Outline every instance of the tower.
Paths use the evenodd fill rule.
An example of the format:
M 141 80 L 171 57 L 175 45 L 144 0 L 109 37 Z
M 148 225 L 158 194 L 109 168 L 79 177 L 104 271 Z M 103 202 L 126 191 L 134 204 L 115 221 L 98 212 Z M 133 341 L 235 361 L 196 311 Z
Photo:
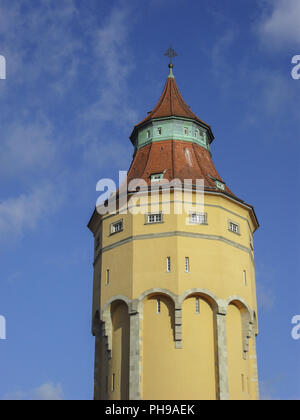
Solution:
M 253 207 L 235 196 L 218 173 L 211 158 L 211 144 L 214 139 L 211 127 L 198 118 L 185 103 L 176 84 L 172 64 L 163 92 L 156 106 L 133 130 L 130 139 L 134 147 L 134 157 L 127 176 L 128 186 L 139 180 L 138 196 L 126 188 L 128 211 L 124 211 L 121 189 L 116 194 L 117 202 L 116 211 L 102 215 L 95 210 L 88 226 L 95 237 L 92 333 L 95 337 L 95 376 L 94 399 L 222 399 L 258 399 L 258 384 L 256 355 L 257 313 L 253 243 L 253 234 L 259 226 Z M 183 201 L 183 196 L 178 186 L 187 179 L 192 180 L 185 211 L 177 212 Z M 200 212 L 195 210 L 199 178 L 204 181 L 204 209 Z

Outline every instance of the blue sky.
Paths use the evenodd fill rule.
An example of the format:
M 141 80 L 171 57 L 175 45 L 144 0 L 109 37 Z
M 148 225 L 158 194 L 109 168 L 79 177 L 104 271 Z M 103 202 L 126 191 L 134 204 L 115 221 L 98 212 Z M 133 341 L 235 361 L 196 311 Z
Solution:
M 0 312 L 7 320 L 7 341 L 0 340 L 0 399 L 91 399 L 93 384 L 93 339 L 90 333 L 93 243 L 91 235 L 86 227 L 97 198 L 95 187 L 99 178 L 110 177 L 117 179 L 118 170 L 128 170 L 133 150 L 128 138 L 133 127 L 157 103 L 168 73 L 167 60 L 164 54 L 171 40 L 178 53 L 174 73 L 183 97 L 197 115 L 212 126 L 215 136 L 212 151 L 216 167 L 231 189 L 240 197 L 254 205 L 261 225 L 255 236 L 255 248 L 260 334 L 257 340 L 260 382 L 262 398 L 279 399 L 300 399 L 300 342 L 291 339 L 291 317 L 300 313 L 299 266 L 299 145 L 300 133 L 299 110 L 300 81 L 291 78 L 292 57 L 300 53 L 300 4 L 298 0 L 176 0 L 79 1 L 73 0 L 0 0 L 0 52 L 7 60 L 7 80 L 0 80 Z

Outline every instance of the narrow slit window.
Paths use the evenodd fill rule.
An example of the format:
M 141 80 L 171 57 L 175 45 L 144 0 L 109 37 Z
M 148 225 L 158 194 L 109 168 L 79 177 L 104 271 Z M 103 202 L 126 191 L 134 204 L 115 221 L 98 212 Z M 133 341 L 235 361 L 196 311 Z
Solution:
M 169 257 L 167 257 L 167 264 L 166 262 L 167 268 L 166 266 L 168 274 L 170 271 L 171 273 L 171 258 Z
M 157 314 L 160 314 L 161 312 L 161 301 L 158 297 L 157 302 Z
M 110 282 L 110 271 L 108 268 L 106 271 L 106 286 L 108 286 Z
M 200 298 L 198 297 L 196 297 L 196 313 L 199 314 L 200 312 Z
M 190 272 L 190 266 L 189 257 L 186 257 L 185 260 L 185 272 L 188 273 Z
M 245 286 L 247 286 L 247 279 L 246 270 L 243 270 L 243 281 Z
M 254 250 L 253 241 L 253 240 L 250 236 L 249 240 L 250 238 L 249 243 L 250 241 L 250 247 L 252 251 Z
M 106 376 L 106 393 L 108 393 L 108 376 Z
M 111 387 L 113 393 L 115 390 L 115 374 L 113 374 L 112 377 L 112 389 Z
M 147 139 L 150 139 L 151 135 L 151 133 L 149 129 L 147 132 Z

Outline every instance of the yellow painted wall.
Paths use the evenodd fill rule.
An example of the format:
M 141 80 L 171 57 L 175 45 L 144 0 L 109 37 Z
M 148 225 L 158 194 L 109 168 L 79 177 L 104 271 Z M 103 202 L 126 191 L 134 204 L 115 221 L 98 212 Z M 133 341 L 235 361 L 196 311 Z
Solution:
M 205 289 L 219 298 L 224 300 L 236 294 L 246 301 L 250 308 L 256 312 L 256 300 L 254 256 L 250 246 L 250 240 L 255 229 L 249 210 L 224 196 L 205 194 L 205 209 L 208 217 L 208 225 L 191 225 L 187 223 L 187 215 L 165 214 L 163 223 L 150 225 L 145 223 L 145 214 L 115 215 L 103 218 L 102 227 L 102 245 L 104 249 L 96 272 L 95 286 L 101 269 L 101 295 L 94 289 L 94 295 L 100 300 L 99 307 L 103 308 L 107 301 L 115 296 L 122 295 L 129 299 L 138 299 L 141 294 L 148 290 L 155 288 L 166 289 L 177 295 L 181 295 L 188 290 L 197 288 Z M 201 315 L 194 314 L 194 297 L 187 299 L 183 305 L 183 318 L 182 323 L 183 349 L 175 349 L 173 321 L 170 317 L 172 304 L 169 298 L 162 297 L 162 314 L 156 315 L 156 298 L 145 299 L 142 333 L 143 398 L 158 399 L 215 399 L 217 391 L 215 364 L 215 350 L 216 344 L 212 309 L 205 300 L 201 300 Z M 242 359 L 241 342 L 241 322 L 239 309 L 230 304 L 226 320 L 227 330 L 229 376 L 231 397 L 235 399 L 255 398 L 255 385 L 252 380 L 254 373 L 249 362 Z M 109 364 L 109 376 L 113 370 L 120 373 L 121 347 L 120 330 L 116 329 L 113 333 L 113 357 Z M 122 232 L 110 235 L 110 224 L 123 218 L 124 228 Z M 228 219 L 240 224 L 240 235 L 234 234 L 228 230 Z M 196 233 L 208 236 L 200 237 L 184 237 L 179 232 Z M 185 274 L 185 256 L 190 258 L 190 272 Z M 126 305 L 122 304 L 125 308 L 116 310 L 116 319 L 124 316 Z M 109 398 L 121 398 L 120 384 L 116 382 L 119 388 Z M 171 273 L 166 272 L 166 257 L 171 257 Z M 129 332 L 128 311 L 125 318 L 127 323 L 121 329 Z M 107 268 L 110 272 L 110 283 L 106 286 L 105 281 Z M 242 392 L 242 373 L 244 377 L 245 392 Z M 248 278 L 245 286 L 243 274 L 244 269 Z M 162 234 L 173 234 L 168 237 L 156 237 Z M 251 388 L 248 393 L 248 377 Z M 253 356 L 256 348 L 252 346 Z M 94 308 L 98 307 L 94 300 Z
M 183 349 L 175 349 L 174 332 L 174 305 L 170 298 L 160 295 L 156 295 L 145 300 L 144 306 L 143 333 L 143 399 L 169 399 L 173 400 L 180 399 L 216 399 L 215 345 L 214 334 L 214 320 L 212 308 L 206 301 L 200 298 L 200 313 L 196 315 L 196 308 L 195 297 L 188 298 L 183 305 Z M 157 298 L 161 299 L 161 313 L 157 313 Z

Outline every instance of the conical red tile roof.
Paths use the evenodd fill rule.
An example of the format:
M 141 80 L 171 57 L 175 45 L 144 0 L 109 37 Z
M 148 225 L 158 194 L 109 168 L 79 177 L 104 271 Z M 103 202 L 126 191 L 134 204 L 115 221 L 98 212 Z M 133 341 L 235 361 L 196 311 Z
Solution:
M 182 97 L 174 77 L 172 73 L 172 65 L 169 65 L 171 71 L 169 76 L 166 81 L 164 89 L 160 98 L 157 104 L 152 111 L 148 113 L 147 117 L 135 126 L 137 127 L 152 119 L 161 118 L 170 116 L 174 116 L 187 118 L 195 120 L 206 126 L 210 129 L 210 126 L 198 118 L 191 110 Z

